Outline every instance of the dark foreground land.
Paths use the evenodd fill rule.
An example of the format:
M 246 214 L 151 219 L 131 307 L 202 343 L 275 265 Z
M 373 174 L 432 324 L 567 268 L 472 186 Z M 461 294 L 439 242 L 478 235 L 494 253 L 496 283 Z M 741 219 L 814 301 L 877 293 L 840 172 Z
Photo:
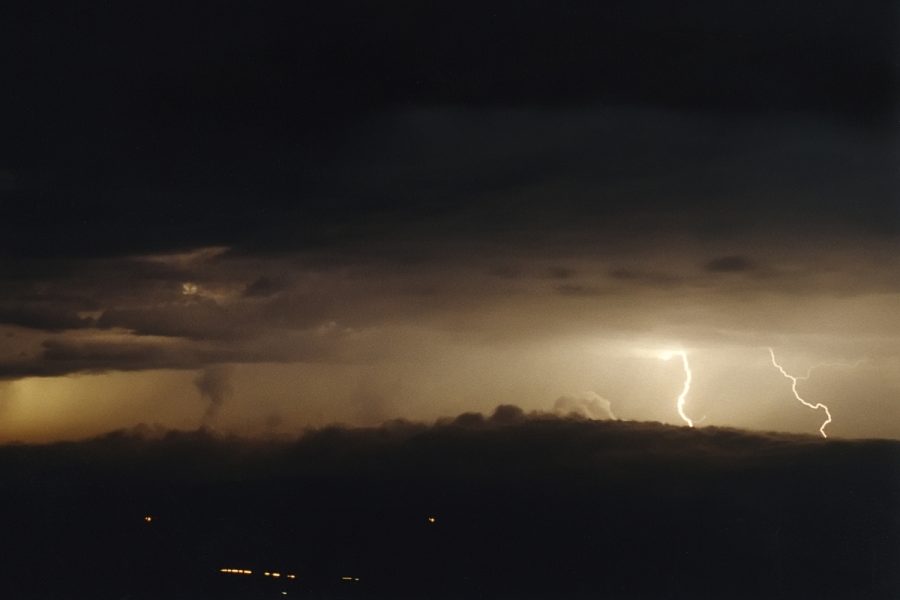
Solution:
M 900 599 L 900 442 L 842 441 L 707 428 L 692 430 L 655 424 L 526 417 L 507 407 L 488 420 L 471 415 L 431 427 L 397 423 L 367 430 L 326 429 L 292 441 L 254 442 L 222 438 L 206 432 L 134 432 L 114 434 L 86 442 L 0 448 L 0 597 L 22 599 L 402 598 L 785 599 Z M 252 573 L 222 573 L 225 568 Z

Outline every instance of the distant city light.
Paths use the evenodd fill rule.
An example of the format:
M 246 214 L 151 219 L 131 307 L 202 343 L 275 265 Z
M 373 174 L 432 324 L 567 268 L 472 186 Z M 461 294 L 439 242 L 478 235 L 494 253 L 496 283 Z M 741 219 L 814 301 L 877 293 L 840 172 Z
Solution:
M 359 577 L 347 576 L 342 576 L 340 580 L 349 582 L 353 581 L 356 582 L 360 581 Z
M 293 580 L 297 578 L 296 573 L 288 573 L 282 574 L 281 572 L 269 571 L 265 571 L 261 574 L 266 577 L 277 578 L 282 578 L 282 577 Z M 253 575 L 253 570 L 234 568 L 222 568 L 218 571 L 222 573 L 232 574 Z
M 427 522 L 430 524 L 435 524 L 436 522 L 436 517 L 434 516 L 428 516 L 427 518 Z
M 151 515 L 147 515 L 143 517 L 143 519 L 146 523 L 150 523 L 153 521 L 153 517 Z

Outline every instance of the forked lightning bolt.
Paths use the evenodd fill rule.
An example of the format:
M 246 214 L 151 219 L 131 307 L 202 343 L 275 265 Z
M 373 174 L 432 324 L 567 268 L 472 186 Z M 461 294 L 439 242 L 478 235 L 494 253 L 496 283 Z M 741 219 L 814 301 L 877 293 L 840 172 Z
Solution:
M 808 379 L 814 367 L 809 369 L 805 376 L 794 376 L 786 372 L 785 370 L 776 360 L 772 347 L 768 348 L 771 358 L 772 363 L 781 373 L 781 374 L 792 382 L 792 391 L 796 399 L 804 405 L 814 410 L 823 409 L 826 415 L 826 419 L 819 429 L 823 439 L 828 437 L 825 431 L 826 426 L 832 421 L 832 417 L 827 406 L 821 403 L 813 404 L 803 399 L 799 394 L 797 390 L 798 381 Z
M 673 356 L 677 355 L 681 357 L 683 367 L 685 375 L 683 389 L 677 400 L 677 410 L 681 418 L 687 423 L 689 427 L 694 427 L 694 421 L 685 414 L 686 397 L 690 390 L 692 379 L 692 374 L 686 352 L 682 350 L 677 351 L 665 351 L 659 354 L 659 358 L 665 361 L 670 360 Z

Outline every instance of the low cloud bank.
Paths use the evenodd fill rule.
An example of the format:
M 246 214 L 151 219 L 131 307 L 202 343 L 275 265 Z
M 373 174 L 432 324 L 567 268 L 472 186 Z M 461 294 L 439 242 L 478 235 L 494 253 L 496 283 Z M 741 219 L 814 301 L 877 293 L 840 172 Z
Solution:
M 900 442 L 822 440 L 812 436 L 755 433 L 710 427 L 693 429 L 651 423 L 588 419 L 561 403 L 570 416 L 525 412 L 514 406 L 500 406 L 489 416 L 471 412 L 430 425 L 395 420 L 372 428 L 326 427 L 293 439 L 246 440 L 202 430 L 187 432 L 140 427 L 81 442 L 0 447 L 0 509 L 13 517 L 0 544 L 14 576 L 0 582 L 4 590 L 24 598 L 74 589 L 87 598 L 150 586 L 134 597 L 176 597 L 180 593 L 237 594 L 216 578 L 221 567 L 294 569 L 308 593 L 332 594 L 342 575 L 360 576 L 359 598 L 461 597 L 518 598 L 587 597 L 695 598 L 892 597 L 900 588 L 895 566 L 900 556 L 900 525 L 895 517 L 900 498 Z M 27 575 L 36 563 L 57 576 L 37 580 Z

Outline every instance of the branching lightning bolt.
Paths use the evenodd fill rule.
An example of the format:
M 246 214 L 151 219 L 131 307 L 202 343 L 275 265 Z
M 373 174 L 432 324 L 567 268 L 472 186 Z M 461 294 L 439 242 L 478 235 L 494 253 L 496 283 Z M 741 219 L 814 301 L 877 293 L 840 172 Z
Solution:
M 680 417 L 687 423 L 689 427 L 694 427 L 694 421 L 686 415 L 685 411 L 686 397 L 690 390 L 692 379 L 692 374 L 686 352 L 682 350 L 677 351 L 665 351 L 660 354 L 659 358 L 666 361 L 670 360 L 673 356 L 677 355 L 681 357 L 684 372 L 685 376 L 683 388 L 681 394 L 678 396 L 676 406 Z
M 828 437 L 825 431 L 826 426 L 832 422 L 832 416 L 827 406 L 821 403 L 813 404 L 803 399 L 799 394 L 797 390 L 798 381 L 808 379 L 812 371 L 815 367 L 810 368 L 804 376 L 794 376 L 786 372 L 785 370 L 776 360 L 772 347 L 768 348 L 771 358 L 772 363 L 781 373 L 781 374 L 792 382 L 792 391 L 796 399 L 804 405 L 814 410 L 823 409 L 826 415 L 826 419 L 819 429 L 823 439 Z

